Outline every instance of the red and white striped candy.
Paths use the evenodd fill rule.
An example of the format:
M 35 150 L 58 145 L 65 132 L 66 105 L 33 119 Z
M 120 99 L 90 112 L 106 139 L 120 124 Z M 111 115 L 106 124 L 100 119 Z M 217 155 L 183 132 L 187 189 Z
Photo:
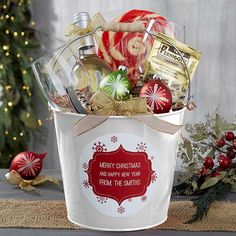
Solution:
M 128 69 L 128 74 L 129 78 L 133 85 L 135 85 L 138 78 L 139 80 L 140 72 L 139 67 L 143 66 L 148 54 L 150 51 L 154 40 L 153 37 L 149 36 L 145 33 L 138 33 L 116 32 L 103 32 L 101 40 L 99 44 L 98 56 L 104 60 L 115 70 L 117 69 L 119 65 L 125 65 Z M 158 14 L 150 11 L 142 10 L 132 10 L 127 12 L 123 15 L 112 22 L 121 22 L 132 23 L 130 22 L 140 21 L 144 24 L 146 28 L 150 28 L 151 31 L 156 32 L 160 32 L 166 34 L 171 37 L 174 36 L 174 33 L 170 26 L 168 22 L 165 18 Z M 153 20 L 153 24 L 151 27 L 151 20 Z

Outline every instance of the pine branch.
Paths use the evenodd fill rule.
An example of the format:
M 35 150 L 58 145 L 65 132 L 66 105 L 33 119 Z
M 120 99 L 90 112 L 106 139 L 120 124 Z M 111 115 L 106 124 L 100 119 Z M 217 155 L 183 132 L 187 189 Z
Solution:
M 223 200 L 226 198 L 232 187 L 231 184 L 226 184 L 221 181 L 217 183 L 217 184 L 210 188 L 206 189 L 206 190 L 202 195 L 197 198 L 193 200 L 194 205 L 196 208 L 196 212 L 190 220 L 185 223 L 192 223 L 203 219 L 203 217 L 207 216 L 207 214 L 212 203 L 216 201 Z

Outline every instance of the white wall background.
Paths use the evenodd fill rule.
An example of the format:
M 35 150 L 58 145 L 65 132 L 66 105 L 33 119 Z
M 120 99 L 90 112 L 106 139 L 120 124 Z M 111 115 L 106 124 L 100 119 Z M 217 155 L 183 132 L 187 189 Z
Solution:
M 192 92 L 198 108 L 194 111 L 188 113 L 185 118 L 186 122 L 195 122 L 204 119 L 205 114 L 214 112 L 218 107 L 220 112 L 227 119 L 232 120 L 235 118 L 236 110 L 235 100 L 236 80 L 236 0 L 132 0 L 49 0 L 33 0 L 33 16 L 36 22 L 36 28 L 49 34 L 51 38 L 41 37 L 46 48 L 54 49 L 61 44 L 54 38 L 64 40 L 64 29 L 71 20 L 74 13 L 81 11 L 87 11 L 92 15 L 99 11 L 110 17 L 120 12 L 132 9 L 145 9 L 157 12 L 175 22 L 184 24 L 186 27 L 186 35 L 185 39 L 187 44 L 203 52 L 203 56 L 192 84 Z M 35 143 L 35 150 L 49 153 L 45 161 L 45 168 L 58 168 L 59 166 L 56 144 L 55 133 L 52 120 L 45 121 L 47 128 L 47 140 L 45 144 L 41 144 Z M 49 117 L 46 106 L 37 100 L 38 113 L 44 118 Z

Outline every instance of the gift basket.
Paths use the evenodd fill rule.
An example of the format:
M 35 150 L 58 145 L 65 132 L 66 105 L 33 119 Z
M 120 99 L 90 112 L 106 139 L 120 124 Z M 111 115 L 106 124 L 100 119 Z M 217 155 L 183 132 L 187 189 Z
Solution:
M 52 53 L 37 60 L 32 67 L 38 83 L 43 93 L 47 99 L 54 114 L 54 119 L 68 215 L 68 219 L 73 223 L 92 229 L 118 231 L 128 231 L 149 228 L 160 224 L 166 221 L 171 192 L 175 167 L 178 139 L 186 107 L 190 108 L 190 82 L 198 64 L 200 56 L 199 52 L 176 40 L 178 25 L 170 22 L 157 13 L 141 10 L 132 10 L 108 23 L 99 13 L 90 19 L 88 13 L 82 12 L 74 16 L 74 24 L 70 25 L 66 31 L 69 38 L 67 44 Z

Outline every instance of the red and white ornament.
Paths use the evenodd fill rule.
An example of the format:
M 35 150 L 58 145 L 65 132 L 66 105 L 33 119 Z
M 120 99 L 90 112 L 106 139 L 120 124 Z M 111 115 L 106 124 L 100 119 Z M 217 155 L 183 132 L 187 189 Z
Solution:
M 150 110 L 157 114 L 160 113 L 164 113 L 169 112 L 170 108 L 171 110 L 172 100 L 172 96 L 169 88 L 163 83 L 159 80 L 151 80 L 143 86 L 140 91 L 140 97 L 144 97 L 146 98 L 146 102 Z
M 144 64 L 147 57 L 152 47 L 154 41 L 153 37 L 147 35 L 147 33 L 137 33 L 117 32 L 108 32 L 103 32 L 101 41 L 99 44 L 98 56 L 108 63 L 113 70 L 117 69 L 119 65 L 125 65 L 128 69 L 128 76 L 134 86 L 136 83 L 137 79 L 139 79 L 140 74 L 139 67 Z M 152 32 L 160 32 L 169 36 L 170 37 L 174 37 L 174 32 L 171 26 L 166 19 L 162 16 L 156 13 L 150 11 L 142 10 L 132 10 L 127 12 L 117 19 L 113 20 L 113 23 L 129 23 L 137 21 L 141 21 L 147 29 L 148 26 Z
M 26 152 L 22 152 L 15 156 L 11 163 L 10 167 L 10 171 L 14 170 L 19 173 L 22 178 L 28 180 L 34 179 L 37 175 L 38 176 L 42 168 L 42 162 L 45 157 L 47 154 L 48 153 L 37 154 L 34 152 L 28 151 L 24 151 Z

